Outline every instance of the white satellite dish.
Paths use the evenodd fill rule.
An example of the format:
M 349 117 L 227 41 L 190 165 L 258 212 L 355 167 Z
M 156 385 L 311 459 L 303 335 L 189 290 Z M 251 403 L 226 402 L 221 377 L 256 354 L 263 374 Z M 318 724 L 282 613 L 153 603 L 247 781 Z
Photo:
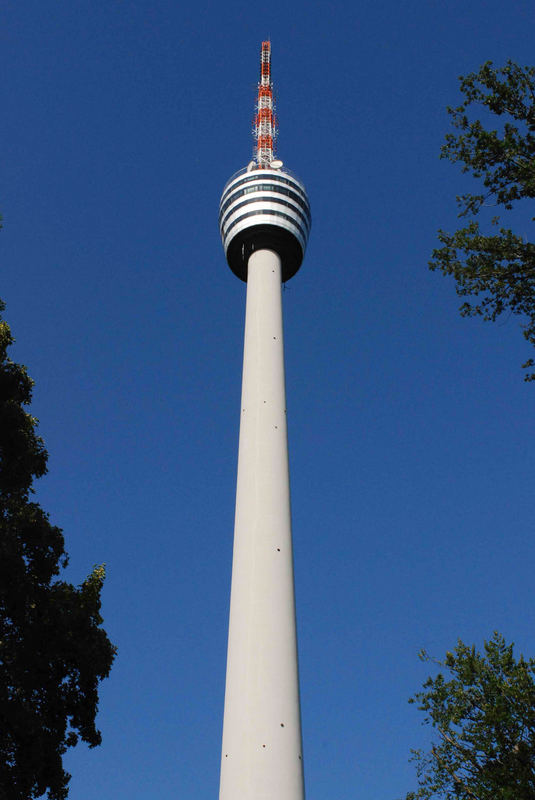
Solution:
M 250 161 L 247 167 L 247 172 L 249 172 L 253 170 L 256 166 L 256 162 L 253 160 L 251 161 Z
M 278 159 L 274 159 L 270 164 L 270 167 L 274 169 L 280 169 L 283 165 L 283 161 Z

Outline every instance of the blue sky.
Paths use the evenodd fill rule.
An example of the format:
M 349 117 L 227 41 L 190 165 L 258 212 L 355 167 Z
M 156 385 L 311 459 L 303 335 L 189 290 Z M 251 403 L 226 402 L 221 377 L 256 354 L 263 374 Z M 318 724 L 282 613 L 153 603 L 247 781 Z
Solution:
M 306 786 L 308 800 L 394 800 L 416 785 L 408 751 L 428 741 L 417 711 L 406 702 L 428 673 L 416 656 L 422 646 L 439 657 L 460 638 L 480 643 L 497 628 L 527 655 L 535 654 L 533 595 L 533 385 L 523 384 L 520 364 L 531 355 L 514 318 L 492 326 L 459 318 L 453 282 L 426 270 L 438 229 L 456 226 L 455 196 L 472 185 L 455 167 L 437 157 L 449 121 L 444 107 L 458 101 L 458 77 L 486 61 L 532 63 L 534 10 L 532 2 L 319 2 L 249 6 L 231 1 L 185 5 L 167 0 L 72 0 L 68 3 L 20 0 L 3 4 L 1 41 L 3 140 L 1 208 L 4 217 L 1 294 L 16 341 L 12 356 L 26 365 L 36 382 L 33 410 L 50 453 L 49 475 L 38 483 L 38 499 L 65 533 L 71 582 L 80 583 L 95 563 L 106 562 L 105 627 L 120 650 L 111 677 L 102 685 L 99 721 L 104 744 L 93 752 L 81 745 L 67 757 L 73 800 L 217 797 L 229 598 L 245 289 L 226 266 L 217 228 L 218 201 L 226 179 L 249 160 L 260 41 L 270 35 L 280 130 L 278 154 L 307 184 L 314 225 L 303 267 L 284 292 L 287 383 Z M 514 214 L 518 231 L 532 237 L 531 209 Z

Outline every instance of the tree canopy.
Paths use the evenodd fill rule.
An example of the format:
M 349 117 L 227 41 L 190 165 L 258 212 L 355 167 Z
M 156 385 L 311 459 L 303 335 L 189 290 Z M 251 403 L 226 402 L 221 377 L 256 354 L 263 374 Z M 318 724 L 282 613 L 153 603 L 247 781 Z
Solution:
M 454 652 L 448 652 L 444 661 L 435 661 L 422 651 L 421 658 L 426 661 L 432 661 L 442 669 L 435 677 L 428 677 L 422 688 L 409 702 L 416 703 L 425 714 L 424 723 L 432 726 L 438 735 L 429 752 L 413 751 L 419 782 L 418 790 L 407 794 L 405 800 L 429 800 L 433 798 L 444 800 L 535 800 L 535 660 L 515 659 L 512 644 L 508 645 L 500 634 L 496 633 L 485 645 L 483 654 L 459 640 Z
M 46 794 L 52 800 L 64 800 L 68 794 L 69 775 L 63 768 L 62 758 L 67 749 L 81 739 L 92 747 L 101 743 L 101 735 L 95 725 L 99 682 L 109 674 L 115 651 L 101 625 L 100 594 L 104 578 L 104 567 L 96 567 L 79 588 L 58 578 L 67 561 L 62 531 L 51 523 L 40 505 L 32 500 L 32 482 L 46 473 L 48 456 L 42 440 L 36 433 L 37 421 L 26 409 L 31 400 L 33 383 L 24 367 L 10 360 L 6 351 L 13 341 L 9 326 L 0 318 L 0 800 L 29 800 Z
M 524 337 L 535 347 L 535 245 L 507 227 L 502 227 L 500 214 L 509 212 L 520 202 L 535 198 L 535 67 L 518 65 L 509 60 L 503 68 L 495 68 L 489 60 L 476 72 L 460 78 L 460 88 L 464 97 L 460 106 L 448 108 L 454 131 L 447 134 L 440 156 L 462 165 L 462 172 L 468 173 L 481 182 L 481 190 L 475 194 L 467 193 L 457 197 L 459 216 L 468 220 L 468 224 L 453 233 L 440 230 L 438 236 L 442 246 L 433 251 L 430 268 L 454 276 L 458 296 L 467 298 L 460 307 L 462 316 L 477 316 L 493 322 L 503 313 L 521 316 Z M 489 207 L 501 212 L 488 219 L 488 226 L 483 230 L 475 217 Z M 527 371 L 525 380 L 535 380 L 535 372 Z M 535 363 L 531 357 L 522 367 L 530 369 Z

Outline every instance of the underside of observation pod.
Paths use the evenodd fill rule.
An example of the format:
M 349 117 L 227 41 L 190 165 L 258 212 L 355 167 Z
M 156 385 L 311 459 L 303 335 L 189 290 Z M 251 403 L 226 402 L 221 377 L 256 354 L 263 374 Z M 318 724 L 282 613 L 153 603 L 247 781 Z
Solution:
M 228 245 L 226 253 L 227 263 L 235 275 L 243 281 L 247 281 L 247 268 L 248 260 L 253 252 L 264 249 L 271 250 L 277 253 L 281 260 L 282 271 L 281 276 L 282 282 L 286 282 L 295 275 L 301 265 L 303 258 L 303 252 L 300 244 L 295 236 L 287 230 L 276 225 L 260 224 L 248 227 L 235 235 Z

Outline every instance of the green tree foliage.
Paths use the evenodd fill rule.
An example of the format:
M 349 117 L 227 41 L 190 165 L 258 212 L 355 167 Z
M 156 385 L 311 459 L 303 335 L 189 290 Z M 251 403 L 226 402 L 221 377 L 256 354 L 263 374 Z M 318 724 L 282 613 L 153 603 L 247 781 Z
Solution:
M 448 109 L 455 131 L 448 134 L 440 156 L 461 164 L 463 172 L 469 173 L 481 182 L 481 193 L 457 196 L 460 217 L 467 218 L 468 224 L 451 235 L 440 229 L 438 236 L 442 246 L 434 250 L 429 266 L 455 278 L 458 296 L 477 298 L 463 302 L 460 308 L 462 316 L 478 316 L 493 322 L 503 313 L 521 315 L 524 338 L 535 347 L 535 245 L 506 227 L 500 227 L 500 215 L 492 216 L 485 234 L 475 218 L 485 207 L 494 206 L 502 213 L 510 211 L 520 201 L 535 198 L 535 67 L 521 67 L 509 60 L 503 68 L 493 68 L 491 61 L 486 63 L 476 72 L 460 78 L 460 89 L 465 98 L 459 107 Z M 535 372 L 527 372 L 524 380 L 535 380 Z M 535 365 L 534 359 L 530 359 L 522 366 L 529 368 Z
M 413 751 L 412 759 L 416 764 L 420 789 L 406 795 L 405 800 L 428 800 L 435 797 L 444 800 L 535 800 L 535 660 L 514 659 L 513 645 L 507 645 L 501 635 L 496 633 L 485 645 L 483 654 L 459 640 L 455 651 L 447 653 L 444 661 L 435 661 L 422 651 L 421 658 L 426 661 L 433 661 L 446 671 L 428 678 L 423 687 L 409 702 L 416 703 L 425 714 L 425 723 L 433 726 L 438 735 L 429 752 Z
M 100 593 L 104 578 L 104 567 L 96 567 L 79 588 L 57 578 L 67 562 L 62 531 L 50 523 L 48 516 L 37 503 L 31 500 L 33 480 L 45 474 L 47 467 L 47 454 L 43 442 L 36 434 L 36 420 L 24 409 L 30 404 L 33 383 L 23 366 L 14 363 L 7 357 L 7 349 L 13 341 L 8 325 L 0 318 L 0 800 L 29 800 L 46 794 L 52 800 L 65 800 L 70 776 L 63 769 L 62 758 L 67 749 L 81 739 L 92 747 L 101 743 L 101 736 L 95 725 L 98 700 L 98 682 L 109 674 L 115 650 L 101 626 Z

